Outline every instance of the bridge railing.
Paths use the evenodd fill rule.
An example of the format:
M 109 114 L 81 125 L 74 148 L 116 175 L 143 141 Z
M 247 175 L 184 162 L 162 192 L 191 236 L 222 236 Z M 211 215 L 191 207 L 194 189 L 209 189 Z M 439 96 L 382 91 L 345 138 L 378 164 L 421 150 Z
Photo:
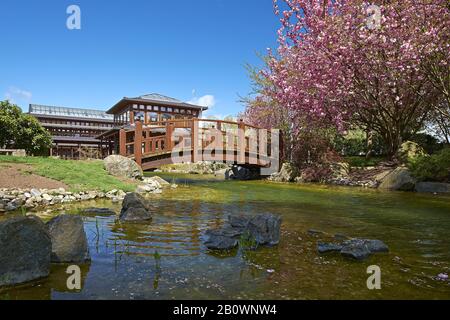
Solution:
M 128 129 L 121 129 L 119 136 L 119 153 L 124 156 L 133 157 L 138 164 L 142 166 L 142 159 L 147 157 L 161 155 L 179 151 L 188 150 L 193 163 L 202 160 L 199 151 L 208 150 L 215 154 L 222 152 L 239 163 L 262 164 L 262 159 L 267 159 L 274 152 L 271 147 L 272 137 L 265 129 L 239 122 L 205 119 L 176 119 L 164 121 L 155 122 L 145 126 L 140 121 L 136 121 L 135 125 Z

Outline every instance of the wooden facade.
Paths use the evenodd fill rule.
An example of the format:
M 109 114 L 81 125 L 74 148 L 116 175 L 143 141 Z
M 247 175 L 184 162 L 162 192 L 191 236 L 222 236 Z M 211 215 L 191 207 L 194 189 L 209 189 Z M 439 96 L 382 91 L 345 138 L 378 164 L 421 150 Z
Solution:
M 56 156 L 65 159 L 103 158 L 112 152 L 113 148 L 113 141 L 100 140 L 96 137 L 114 127 L 113 117 L 103 112 L 95 110 L 69 108 L 52 106 L 38 105 L 31 104 L 29 108 L 29 114 L 34 116 L 40 122 L 43 127 L 49 131 L 52 136 L 53 141 L 53 145 L 49 153 L 50 156 Z

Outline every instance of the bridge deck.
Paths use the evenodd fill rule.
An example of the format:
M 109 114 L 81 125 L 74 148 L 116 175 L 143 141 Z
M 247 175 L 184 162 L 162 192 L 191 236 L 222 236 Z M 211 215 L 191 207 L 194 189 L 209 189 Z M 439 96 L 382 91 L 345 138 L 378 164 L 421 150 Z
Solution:
M 145 170 L 150 170 L 168 164 L 204 161 L 211 161 L 261 167 L 268 167 L 274 159 L 280 156 L 280 135 L 267 134 L 267 130 L 248 125 L 243 122 L 235 122 L 216 120 L 190 119 L 183 119 L 158 122 L 145 127 L 138 120 L 133 127 L 121 129 L 119 133 L 119 154 L 132 158 Z

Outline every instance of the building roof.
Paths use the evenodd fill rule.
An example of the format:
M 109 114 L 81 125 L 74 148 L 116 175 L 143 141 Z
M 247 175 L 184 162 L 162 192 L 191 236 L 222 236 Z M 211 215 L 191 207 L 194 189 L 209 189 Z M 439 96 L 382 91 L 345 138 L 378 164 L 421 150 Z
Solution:
M 98 120 L 113 121 L 113 116 L 102 111 L 89 109 L 75 108 L 71 108 L 56 106 L 48 106 L 44 105 L 30 104 L 29 109 L 29 114 L 35 115 L 70 118 Z
M 125 97 L 121 100 L 109 110 L 106 112 L 109 114 L 114 114 L 116 113 L 126 106 L 131 103 L 140 104 L 151 104 L 163 106 L 174 107 L 181 107 L 200 110 L 204 111 L 209 108 L 192 104 L 180 101 L 180 100 L 156 93 L 151 93 L 153 94 L 148 94 L 133 98 Z

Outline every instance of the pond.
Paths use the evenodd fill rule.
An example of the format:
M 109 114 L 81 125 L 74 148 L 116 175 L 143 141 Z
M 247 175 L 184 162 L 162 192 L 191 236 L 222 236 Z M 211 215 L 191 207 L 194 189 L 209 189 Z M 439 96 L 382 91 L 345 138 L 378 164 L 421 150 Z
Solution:
M 450 273 L 450 197 L 409 193 L 386 192 L 340 187 L 277 184 L 261 181 L 239 182 L 220 181 L 207 176 L 161 175 L 166 180 L 180 184 L 177 189 L 165 190 L 163 194 L 149 196 L 160 209 L 151 223 L 134 225 L 119 224 L 114 217 L 83 217 L 93 260 L 89 265 L 82 266 L 83 281 L 81 291 L 69 291 L 66 286 L 66 266 L 53 265 L 50 277 L 21 287 L 0 291 L 0 299 L 450 299 L 450 282 L 436 280 L 439 273 Z M 267 212 L 281 215 L 283 220 L 281 242 L 278 246 L 254 251 L 242 250 L 221 254 L 210 252 L 201 242 L 206 229 L 221 226 L 229 214 L 252 214 Z M 338 254 L 318 255 L 316 247 L 319 237 L 308 234 L 309 229 L 320 230 L 331 235 L 338 233 L 354 237 L 380 239 L 390 247 L 390 253 L 374 255 L 363 263 L 345 259 Z M 367 290 L 367 267 L 378 264 L 382 271 L 382 290 Z M 109 207 L 119 213 L 121 207 L 105 200 L 60 208 L 67 213 L 78 213 L 82 207 Z

